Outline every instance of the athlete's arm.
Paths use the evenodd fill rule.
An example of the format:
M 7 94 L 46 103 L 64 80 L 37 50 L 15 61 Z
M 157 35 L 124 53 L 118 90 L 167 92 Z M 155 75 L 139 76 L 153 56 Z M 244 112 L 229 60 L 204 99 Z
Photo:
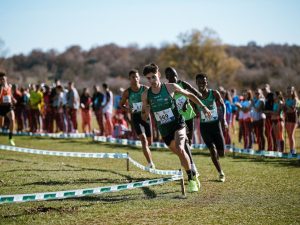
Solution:
M 176 84 L 168 84 L 167 89 L 168 87 L 169 93 L 176 92 L 174 93 L 179 93 L 185 96 L 191 100 L 191 101 L 200 106 L 203 108 L 204 112 L 207 116 L 211 116 L 211 113 L 209 109 L 201 102 L 199 98 L 192 93 L 186 90 L 185 90 Z
M 150 108 L 147 98 L 148 90 L 145 90 L 142 95 L 142 109 L 141 116 L 144 121 L 148 121 L 147 120 L 149 117 L 150 112 Z
M 213 93 L 216 100 L 216 103 L 217 101 L 222 109 L 223 116 L 222 114 L 222 116 L 224 121 L 224 125 L 227 126 L 229 125 L 227 125 L 226 116 L 226 107 L 223 99 L 220 94 L 217 90 L 214 90 Z
M 183 87 L 185 89 L 192 93 L 200 99 L 202 96 L 202 94 L 191 85 L 187 82 L 186 81 L 182 81 Z
M 129 110 L 129 109 L 126 105 L 126 103 L 129 97 L 129 93 L 128 89 L 127 89 L 123 92 L 122 97 L 119 103 L 119 107 L 122 109 Z

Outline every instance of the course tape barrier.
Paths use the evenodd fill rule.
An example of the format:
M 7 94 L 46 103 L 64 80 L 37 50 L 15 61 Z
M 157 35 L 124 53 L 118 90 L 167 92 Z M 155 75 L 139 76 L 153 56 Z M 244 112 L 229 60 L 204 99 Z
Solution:
M 78 152 L 70 152 L 56 151 L 44 150 L 34 149 L 19 147 L 3 145 L 0 145 L 0 150 L 12 151 L 26 153 L 42 155 L 58 156 L 65 157 L 69 157 L 90 158 L 101 158 L 122 159 L 127 159 L 134 165 L 139 168 L 143 170 L 154 174 L 165 175 L 182 175 L 182 172 L 179 170 L 163 170 L 153 169 L 144 166 L 139 163 L 131 158 L 127 153 L 100 153 Z
M 61 139 L 73 138 L 76 139 L 93 137 L 95 135 L 92 133 L 41 133 L 23 132 L 13 132 L 13 135 L 16 136 L 24 136 L 41 137 L 45 137 Z M 0 133 L 4 134 L 8 134 L 9 132 L 6 130 L 2 130 Z
M 93 195 L 97 195 L 111 192 L 115 192 L 150 186 L 162 184 L 183 179 L 182 175 L 180 176 L 174 176 L 166 178 L 155 179 L 123 184 L 93 188 L 89 188 L 73 190 L 53 192 L 48 192 L 28 194 L 6 195 L 0 195 L 0 204 L 9 203 L 16 203 L 32 201 L 36 201 L 53 200 L 70 198 L 86 196 Z
M 94 141 L 101 142 L 114 143 L 123 145 L 142 146 L 141 141 L 137 140 L 124 139 L 109 137 L 101 136 L 97 136 L 92 133 L 84 134 L 86 133 L 41 133 L 21 132 L 14 132 L 14 135 L 19 136 L 45 137 L 63 139 L 67 139 L 72 138 L 76 139 L 83 138 L 88 138 L 92 137 Z M 252 149 L 243 149 L 237 148 L 232 145 L 226 145 L 226 149 L 230 152 L 252 155 L 257 156 L 274 157 L 290 159 L 300 159 L 300 154 L 296 154 L 286 153 L 271 151 L 256 151 Z M 153 148 L 167 148 L 167 144 L 160 142 L 155 142 L 150 146 Z M 201 150 L 206 148 L 206 144 L 192 144 L 192 149 L 197 149 Z M 8 131 L 1 131 L 5 134 L 8 134 Z
M 244 149 L 236 148 L 235 146 L 231 145 L 226 145 L 225 147 L 229 152 L 236 153 L 252 155 L 256 156 L 275 157 L 289 159 L 300 159 L 300 154 L 296 154 L 286 153 L 271 151 L 256 151 L 252 149 Z M 142 146 L 141 141 L 135 140 L 121 139 L 109 137 L 101 136 L 94 136 L 93 139 L 94 141 L 101 142 L 113 143 L 125 145 L 140 146 Z M 153 148 L 167 148 L 167 146 L 163 143 L 159 142 L 155 142 L 150 146 Z M 192 149 L 197 149 L 202 150 L 207 148 L 205 144 L 192 144 Z

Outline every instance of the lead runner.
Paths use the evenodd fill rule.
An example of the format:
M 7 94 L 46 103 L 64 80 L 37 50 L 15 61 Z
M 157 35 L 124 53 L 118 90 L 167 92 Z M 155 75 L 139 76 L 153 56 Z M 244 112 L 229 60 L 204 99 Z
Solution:
M 187 140 L 186 129 L 183 117 L 181 115 L 178 110 L 174 97 L 174 93 L 180 93 L 188 98 L 196 104 L 201 106 L 206 115 L 210 116 L 211 114 L 207 107 L 203 105 L 199 99 L 193 94 L 183 89 L 176 84 L 170 83 L 161 83 L 160 78 L 161 74 L 160 74 L 158 66 L 154 64 L 149 64 L 144 67 L 143 74 L 148 80 L 150 85 L 149 89 L 144 91 L 142 95 L 142 119 L 147 120 L 151 111 L 154 115 L 154 118 L 160 133 L 164 141 L 171 151 L 172 151 L 179 157 L 181 164 L 186 171 L 188 178 L 188 188 L 189 192 L 197 192 L 200 187 L 200 182 L 196 176 L 196 172 L 192 169 L 190 159 L 185 150 L 185 144 Z

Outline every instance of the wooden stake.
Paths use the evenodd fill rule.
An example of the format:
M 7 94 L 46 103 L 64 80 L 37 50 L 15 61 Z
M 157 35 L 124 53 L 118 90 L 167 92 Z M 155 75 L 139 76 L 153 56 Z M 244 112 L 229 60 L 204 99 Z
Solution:
M 182 175 L 182 179 L 180 181 L 181 187 L 181 191 L 183 196 L 186 196 L 185 186 L 184 182 L 184 178 Z M 179 170 L 182 172 L 182 171 L 180 168 Z

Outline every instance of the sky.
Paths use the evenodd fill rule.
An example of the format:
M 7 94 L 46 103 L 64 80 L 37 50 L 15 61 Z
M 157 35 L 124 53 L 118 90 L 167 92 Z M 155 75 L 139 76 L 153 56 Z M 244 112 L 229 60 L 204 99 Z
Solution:
M 162 44 L 178 42 L 178 34 L 196 29 L 201 30 L 208 27 L 216 32 L 223 43 L 237 46 L 246 44 L 251 41 L 255 41 L 258 45 L 279 44 L 300 45 L 300 31 L 299 27 L 300 17 L 300 0 L 153 0 L 149 1 L 143 0 L 55 0 L 0 0 L 0 39 L 2 43 L 0 50 L 4 56 L 8 57 L 17 54 L 28 54 L 34 49 L 40 49 L 46 51 L 53 49 L 62 52 L 72 45 L 79 45 L 85 50 L 98 46 L 113 43 L 124 47 L 133 44 L 143 47 L 151 45 L 159 48 Z

